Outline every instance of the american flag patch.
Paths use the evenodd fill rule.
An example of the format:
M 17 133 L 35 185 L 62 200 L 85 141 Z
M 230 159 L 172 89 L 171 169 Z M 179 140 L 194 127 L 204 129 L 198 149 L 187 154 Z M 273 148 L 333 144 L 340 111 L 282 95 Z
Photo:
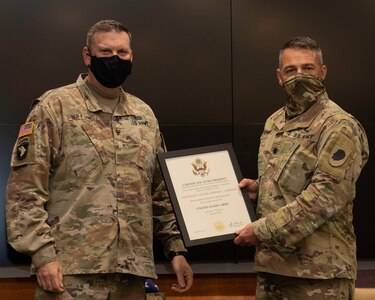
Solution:
M 33 122 L 29 122 L 24 124 L 20 127 L 20 129 L 19 133 L 18 138 L 28 135 L 32 134 L 33 130 L 34 123 Z

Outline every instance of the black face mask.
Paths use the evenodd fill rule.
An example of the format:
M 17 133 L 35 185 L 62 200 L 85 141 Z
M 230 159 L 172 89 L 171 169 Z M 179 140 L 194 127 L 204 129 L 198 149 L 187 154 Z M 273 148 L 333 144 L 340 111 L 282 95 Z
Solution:
M 101 57 L 91 56 L 91 64 L 89 67 L 91 71 L 100 84 L 108 88 L 115 88 L 120 86 L 131 72 L 132 66 L 132 62 L 129 60 L 124 60 L 116 55 L 111 57 Z

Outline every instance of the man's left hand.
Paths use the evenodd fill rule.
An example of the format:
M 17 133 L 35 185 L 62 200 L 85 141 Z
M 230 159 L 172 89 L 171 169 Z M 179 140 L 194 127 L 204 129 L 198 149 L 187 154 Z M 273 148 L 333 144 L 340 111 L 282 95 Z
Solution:
M 171 262 L 172 267 L 177 276 L 177 279 L 178 283 L 176 284 L 172 284 L 172 290 L 181 293 L 186 291 L 189 290 L 193 283 L 193 272 L 190 266 L 187 262 L 184 256 L 180 255 L 173 257 L 172 261 Z
M 259 241 L 254 232 L 253 226 L 252 223 L 250 223 L 243 228 L 235 232 L 238 236 L 234 239 L 234 243 L 237 245 L 242 246 L 250 246 L 259 244 Z

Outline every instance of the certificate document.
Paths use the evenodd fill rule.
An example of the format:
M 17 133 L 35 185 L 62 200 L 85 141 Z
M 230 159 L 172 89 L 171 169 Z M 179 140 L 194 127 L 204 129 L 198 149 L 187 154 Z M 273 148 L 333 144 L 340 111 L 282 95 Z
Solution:
M 246 191 L 242 191 L 238 185 L 242 177 L 231 143 L 212 146 L 159 153 L 158 157 L 163 174 L 180 229 L 186 246 L 192 246 L 236 238 L 234 232 L 255 220 L 255 215 Z

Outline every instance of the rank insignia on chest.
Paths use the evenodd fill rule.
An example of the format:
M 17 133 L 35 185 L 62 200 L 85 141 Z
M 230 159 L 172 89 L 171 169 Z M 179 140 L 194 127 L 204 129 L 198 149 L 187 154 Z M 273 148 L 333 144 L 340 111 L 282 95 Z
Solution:
M 29 135 L 31 135 L 33 131 L 34 123 L 35 122 L 30 122 L 26 123 L 22 125 L 21 124 L 20 130 L 18 136 L 18 138 Z

